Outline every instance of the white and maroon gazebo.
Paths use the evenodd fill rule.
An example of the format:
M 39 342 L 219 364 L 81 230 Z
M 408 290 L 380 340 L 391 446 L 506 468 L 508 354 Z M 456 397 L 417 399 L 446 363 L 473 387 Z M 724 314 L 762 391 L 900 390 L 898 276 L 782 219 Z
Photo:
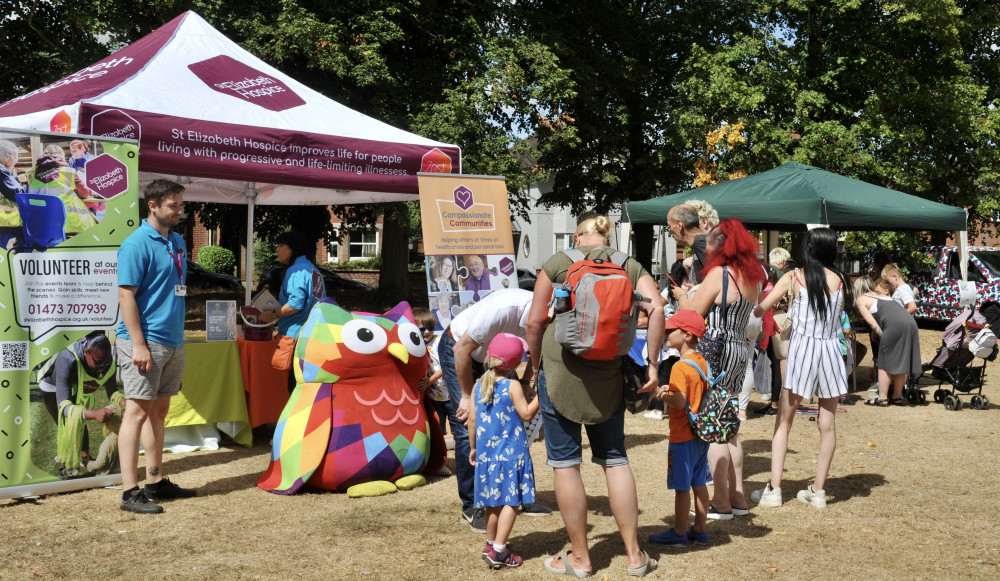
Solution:
M 245 51 L 192 12 L 185 12 L 154 32 L 89 67 L 25 95 L 0 105 L 0 127 L 137 139 L 140 145 L 139 169 L 142 181 L 168 176 L 186 186 L 186 201 L 248 204 L 247 297 L 252 263 L 253 209 L 255 204 L 322 205 L 412 200 L 418 196 L 417 172 L 461 173 L 461 148 L 409 133 L 349 109 L 294 80 Z

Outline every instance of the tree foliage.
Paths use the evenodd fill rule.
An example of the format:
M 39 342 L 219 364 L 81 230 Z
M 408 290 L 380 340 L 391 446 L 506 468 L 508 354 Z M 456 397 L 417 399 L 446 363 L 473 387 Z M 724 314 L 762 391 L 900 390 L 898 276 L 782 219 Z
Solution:
M 727 124 L 743 123 L 747 143 L 716 155 L 719 173 L 765 171 L 790 159 L 947 204 L 970 207 L 973 231 L 978 219 L 999 206 L 997 132 L 998 64 L 995 56 L 1000 15 L 988 3 L 958 0 L 879 2 L 863 0 L 786 0 L 749 3 L 754 26 L 749 33 L 734 33 L 730 41 L 716 47 L 697 47 L 688 61 L 689 77 L 681 81 L 687 105 L 678 114 L 687 143 L 695 144 Z M 855 240 L 873 241 L 872 236 L 857 236 Z M 893 211 L 873 206 L 872 212 Z
M 361 0 L 351 3 L 298 0 L 152 0 L 142 3 L 15 0 L 0 20 L 0 33 L 8 50 L 0 77 L 0 98 L 10 98 L 55 80 L 142 36 L 186 9 L 193 9 L 257 56 L 345 105 L 396 126 L 463 147 L 463 173 L 506 176 L 513 212 L 524 214 L 527 187 L 551 179 L 553 188 L 542 204 L 607 212 L 627 200 L 643 199 L 772 168 L 790 159 L 945 203 L 969 207 L 974 221 L 1000 207 L 1000 151 L 998 143 L 1000 84 L 1000 11 L 983 0 L 518 0 L 511 1 Z M 418 225 L 412 205 L 392 204 L 334 208 L 348 230 L 371 228 L 380 214 L 393 229 L 383 264 L 383 279 L 405 280 L 403 247 Z M 315 209 L 262 207 L 255 226 L 261 232 L 294 226 L 316 237 L 336 235 Z M 210 224 L 225 223 L 239 241 L 245 239 L 242 207 L 203 208 L 202 217 Z M 652 229 L 636 229 L 640 260 L 647 262 Z

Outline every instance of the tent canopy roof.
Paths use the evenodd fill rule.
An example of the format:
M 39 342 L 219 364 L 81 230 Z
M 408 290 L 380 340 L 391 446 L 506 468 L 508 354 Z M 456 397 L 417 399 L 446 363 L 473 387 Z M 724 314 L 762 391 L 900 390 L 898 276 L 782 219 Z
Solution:
M 195 12 L 185 12 L 159 29 L 93 65 L 28 94 L 0 105 L 0 127 L 132 138 L 140 142 L 139 168 L 145 178 L 189 176 L 188 200 L 246 204 L 245 189 L 258 191 L 258 204 L 325 204 L 399 200 L 417 197 L 417 172 L 461 173 L 460 148 L 412 134 L 352 110 L 303 85 L 250 54 L 209 25 Z
M 742 178 L 673 195 L 626 203 L 623 208 L 623 220 L 635 223 L 664 224 L 669 209 L 690 199 L 706 200 L 718 211 L 720 218 L 737 218 L 749 227 L 777 230 L 803 229 L 810 224 L 824 224 L 839 230 L 966 230 L 967 219 L 965 210 L 853 179 L 795 162 L 787 162 L 777 168 Z

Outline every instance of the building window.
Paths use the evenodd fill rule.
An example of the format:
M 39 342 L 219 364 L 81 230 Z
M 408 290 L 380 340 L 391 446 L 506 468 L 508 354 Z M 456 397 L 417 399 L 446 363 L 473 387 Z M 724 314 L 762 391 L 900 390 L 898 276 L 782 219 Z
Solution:
M 372 258 L 377 254 L 378 231 L 364 231 L 362 232 L 354 232 L 350 233 L 349 242 L 349 259 Z
M 574 233 L 564 233 L 562 234 L 555 234 L 555 252 L 557 253 L 572 247 L 573 243 Z

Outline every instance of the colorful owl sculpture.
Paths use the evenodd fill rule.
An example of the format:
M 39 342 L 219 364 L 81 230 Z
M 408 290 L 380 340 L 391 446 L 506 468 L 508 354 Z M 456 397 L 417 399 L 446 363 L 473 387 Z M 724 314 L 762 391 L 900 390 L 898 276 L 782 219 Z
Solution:
M 427 369 L 427 350 L 406 301 L 382 315 L 346 311 L 329 299 L 323 299 L 312 309 L 298 338 L 292 367 L 298 383 L 276 424 L 269 467 L 256 483 L 263 489 L 278 494 L 291 494 L 305 487 L 353 493 L 362 483 L 373 483 L 356 495 L 373 495 L 377 491 L 395 491 L 394 483 L 405 489 L 426 481 L 420 474 L 433 474 L 443 466 L 447 452 L 439 423 L 431 420 L 434 413 L 417 386 Z

